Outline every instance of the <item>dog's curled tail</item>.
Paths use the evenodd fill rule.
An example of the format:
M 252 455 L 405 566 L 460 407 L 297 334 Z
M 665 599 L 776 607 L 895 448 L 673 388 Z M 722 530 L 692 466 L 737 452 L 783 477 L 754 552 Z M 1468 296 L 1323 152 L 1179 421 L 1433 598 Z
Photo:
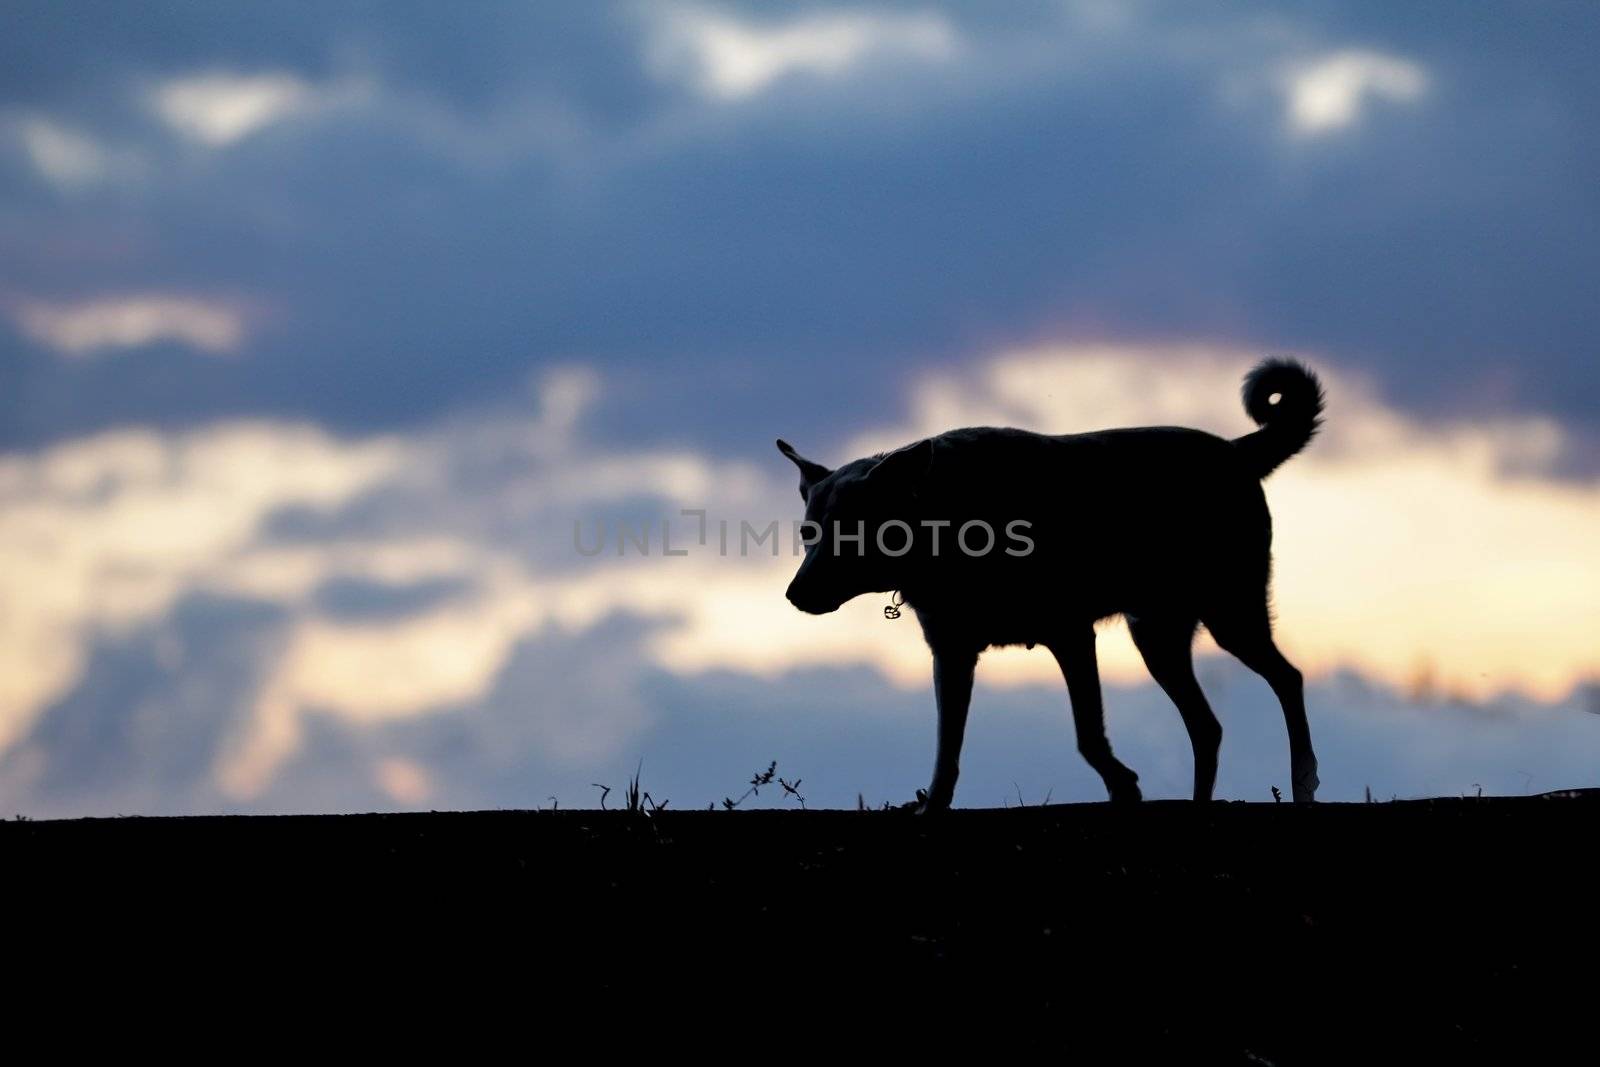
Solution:
M 1233 441 L 1249 469 L 1259 478 L 1265 478 L 1284 462 L 1303 449 L 1321 426 L 1325 397 L 1321 383 L 1312 371 L 1296 360 L 1270 359 L 1259 363 L 1244 379 L 1242 394 L 1245 410 L 1260 428 Z

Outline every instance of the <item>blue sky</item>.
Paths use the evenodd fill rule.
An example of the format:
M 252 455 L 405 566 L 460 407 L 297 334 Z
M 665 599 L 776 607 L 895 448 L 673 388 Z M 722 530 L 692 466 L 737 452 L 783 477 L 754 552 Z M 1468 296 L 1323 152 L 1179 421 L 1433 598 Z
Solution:
M 0 630 L 0 801 L 45 814 L 532 804 L 645 761 L 706 801 L 791 751 L 830 804 L 915 788 L 931 750 L 932 708 L 914 628 L 873 625 L 874 604 L 829 621 L 791 618 L 777 565 L 707 558 L 589 562 L 570 552 L 571 522 L 605 516 L 661 521 L 687 506 L 758 519 L 799 517 L 775 435 L 830 463 L 966 421 L 1005 421 L 1056 432 L 1151 419 L 1243 432 L 1232 384 L 1262 353 L 1299 353 L 1335 386 L 1329 437 L 1275 481 L 1284 641 L 1317 681 L 1312 727 L 1343 752 L 1329 793 L 1455 791 L 1494 775 L 1569 785 L 1571 752 L 1600 752 L 1593 698 L 1600 438 L 1595 375 L 1600 13 L 1584 3 L 1460 8 L 1449 4 L 1082 4 L 993 5 L 11 4 L 0 18 Z M 1041 667 L 1002 657 L 976 714 L 962 802 L 993 802 L 1057 729 L 1061 771 L 1018 784 L 1067 800 L 1099 793 L 1068 745 L 1063 693 Z M 1147 767 L 1183 765 L 1176 718 L 1113 650 L 1111 723 L 1164 722 L 1128 740 Z M 1225 720 L 1224 792 L 1256 796 L 1280 769 L 1276 714 L 1252 695 L 1266 732 Z M 843 739 L 858 722 L 867 762 Z

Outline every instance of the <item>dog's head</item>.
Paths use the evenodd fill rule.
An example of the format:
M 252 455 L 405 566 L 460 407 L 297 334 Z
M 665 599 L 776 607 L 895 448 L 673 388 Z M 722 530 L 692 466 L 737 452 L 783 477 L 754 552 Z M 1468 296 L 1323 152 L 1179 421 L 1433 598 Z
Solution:
M 806 555 L 787 591 L 788 600 L 811 615 L 831 612 L 859 594 L 892 590 L 908 556 L 900 547 L 911 544 L 911 508 L 933 458 L 932 440 L 925 440 L 880 457 L 859 459 L 832 471 L 799 455 L 792 446 L 780 439 L 776 446 L 801 471 L 800 493 L 806 505 Z M 884 524 L 897 521 L 909 529 L 883 531 Z

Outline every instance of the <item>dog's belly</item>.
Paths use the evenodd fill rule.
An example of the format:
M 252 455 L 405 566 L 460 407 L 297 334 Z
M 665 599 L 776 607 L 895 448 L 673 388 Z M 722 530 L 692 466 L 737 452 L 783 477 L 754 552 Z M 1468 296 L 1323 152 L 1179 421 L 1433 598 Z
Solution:
M 966 583 L 925 598 L 908 593 L 908 601 L 935 631 L 963 633 L 974 645 L 992 646 L 1047 644 L 1069 633 L 1119 615 L 1158 615 L 1198 618 L 1202 612 L 1203 593 L 1193 579 L 1193 564 L 1175 559 L 1172 566 L 1062 570 L 1052 567 L 1018 567 L 1008 572 L 990 572 L 985 580 Z

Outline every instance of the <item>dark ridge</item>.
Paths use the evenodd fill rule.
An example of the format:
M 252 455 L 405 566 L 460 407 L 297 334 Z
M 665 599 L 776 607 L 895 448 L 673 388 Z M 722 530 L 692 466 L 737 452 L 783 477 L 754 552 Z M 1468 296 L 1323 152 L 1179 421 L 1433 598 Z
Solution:
M 742 1025 L 771 1026 L 772 1058 L 822 1063 L 848 1049 L 1027 1049 L 1083 1056 L 1089 1051 L 1181 1055 L 1185 1062 L 1469 1062 L 1510 1041 L 1522 1062 L 1581 1034 L 1591 1014 L 1569 1006 L 1587 992 L 1600 936 L 1590 845 L 1600 812 L 1600 790 L 1527 797 L 1320 805 L 1167 802 L 954 811 L 933 819 L 897 812 L 518 811 L 286 817 L 123 818 L 1 824 L 11 972 L 83 1000 L 85 988 L 114 990 L 124 1006 L 155 996 L 191 1010 L 220 1011 L 268 993 L 351 1018 L 381 1018 L 387 1035 L 461 1015 L 540 1029 L 529 1042 L 581 1039 L 601 1062 L 635 1038 L 659 1050 L 691 1050 Z M 409 992 L 424 991 L 428 1010 L 414 1019 L 394 1020 Z M 583 1027 L 598 1012 L 604 1034 Z

